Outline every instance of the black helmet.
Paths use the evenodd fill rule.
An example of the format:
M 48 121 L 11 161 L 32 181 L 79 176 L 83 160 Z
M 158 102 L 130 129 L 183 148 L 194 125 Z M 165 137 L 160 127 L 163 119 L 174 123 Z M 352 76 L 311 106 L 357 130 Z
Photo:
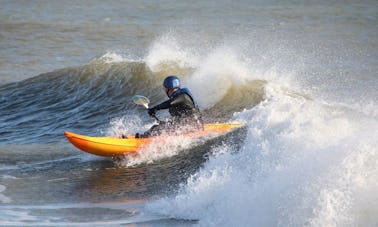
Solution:
M 164 79 L 163 86 L 168 89 L 179 88 L 180 88 L 180 82 L 179 77 L 171 75 L 173 76 L 169 76 Z

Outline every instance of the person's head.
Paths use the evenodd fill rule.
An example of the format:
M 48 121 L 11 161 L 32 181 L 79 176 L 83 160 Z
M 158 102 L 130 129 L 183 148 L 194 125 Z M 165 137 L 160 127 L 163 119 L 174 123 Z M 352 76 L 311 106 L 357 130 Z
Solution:
M 173 75 L 165 78 L 163 84 L 165 91 L 168 97 L 171 97 L 173 93 L 179 89 L 180 89 L 180 81 L 178 77 Z

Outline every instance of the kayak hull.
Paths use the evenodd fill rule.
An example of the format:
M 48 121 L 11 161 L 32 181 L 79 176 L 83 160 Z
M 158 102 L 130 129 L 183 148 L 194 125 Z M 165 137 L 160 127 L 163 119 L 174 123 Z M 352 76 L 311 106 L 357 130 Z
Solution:
M 81 150 L 91 154 L 108 157 L 112 157 L 136 153 L 137 152 L 150 145 L 152 142 L 157 143 L 163 143 L 163 144 L 177 136 L 161 136 L 146 138 L 135 138 L 135 136 L 129 136 L 126 138 L 104 137 L 94 137 L 77 134 L 70 132 L 66 131 L 64 134 L 69 141 L 76 147 Z M 204 130 L 178 135 L 181 137 L 196 138 L 200 138 L 212 135 L 216 136 L 226 134 L 237 129 L 242 127 L 244 125 L 237 123 L 217 123 L 213 124 L 204 124 Z

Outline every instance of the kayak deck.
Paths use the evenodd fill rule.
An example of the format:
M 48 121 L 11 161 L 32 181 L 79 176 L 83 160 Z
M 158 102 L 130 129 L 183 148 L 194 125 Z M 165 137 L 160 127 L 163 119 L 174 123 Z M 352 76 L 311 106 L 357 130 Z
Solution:
M 153 140 L 159 143 L 164 143 L 168 140 L 174 139 L 174 137 L 178 137 L 199 138 L 204 136 L 213 135 L 218 135 L 230 132 L 234 129 L 242 127 L 243 125 L 239 123 L 216 123 L 212 124 L 204 124 L 204 130 L 188 133 L 180 135 L 170 135 L 145 138 L 135 138 L 135 136 L 128 136 L 127 138 L 105 137 L 94 137 L 76 134 L 68 131 L 64 133 L 68 140 L 76 147 L 81 150 L 95 155 L 112 157 L 117 156 L 134 153 L 151 144 Z

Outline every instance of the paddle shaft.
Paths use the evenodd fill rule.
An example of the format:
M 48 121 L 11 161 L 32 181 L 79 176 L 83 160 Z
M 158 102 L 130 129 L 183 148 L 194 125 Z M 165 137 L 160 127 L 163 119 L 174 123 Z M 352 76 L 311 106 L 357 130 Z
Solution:
M 150 115 L 157 120 L 159 122 L 160 122 L 159 118 L 155 115 L 157 114 L 152 114 L 154 115 Z

